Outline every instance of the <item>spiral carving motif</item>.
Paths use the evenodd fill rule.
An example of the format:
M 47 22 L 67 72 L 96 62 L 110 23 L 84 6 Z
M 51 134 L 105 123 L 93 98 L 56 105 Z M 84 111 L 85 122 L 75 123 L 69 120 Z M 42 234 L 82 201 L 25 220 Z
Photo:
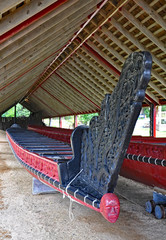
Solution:
M 120 78 L 112 94 L 106 94 L 102 103 L 100 115 L 99 117 L 93 117 L 90 122 L 89 128 L 83 129 L 81 148 L 81 168 L 83 170 L 79 177 L 78 181 L 84 182 L 88 191 L 94 191 L 99 197 L 108 192 L 113 192 L 115 187 L 120 169 L 137 119 L 140 112 L 145 93 L 146 88 L 150 79 L 150 74 L 152 62 L 150 53 L 146 52 L 137 52 L 131 54 L 127 59 L 124 64 Z

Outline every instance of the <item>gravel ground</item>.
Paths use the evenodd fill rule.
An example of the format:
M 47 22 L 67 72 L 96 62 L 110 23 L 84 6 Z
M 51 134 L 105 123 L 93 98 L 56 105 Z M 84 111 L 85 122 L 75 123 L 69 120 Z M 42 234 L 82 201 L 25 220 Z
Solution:
M 119 178 L 116 193 L 119 197 L 121 205 L 121 210 L 119 218 L 117 222 L 113 224 L 108 222 L 98 213 L 94 211 L 76 203 L 73 203 L 72 210 L 75 218 L 71 221 L 69 217 L 69 208 L 70 202 L 68 198 L 64 198 L 60 193 L 40 195 L 32 195 L 32 177 L 19 163 L 14 157 L 6 140 L 5 133 L 6 132 L 0 131 L 0 240 L 8 239 L 19 240 L 61 240 L 65 239 L 70 240 L 140 240 L 166 240 L 166 220 L 158 220 L 154 218 L 154 216 L 145 212 L 144 205 L 147 199 L 151 199 L 152 193 L 152 189 L 121 177 Z

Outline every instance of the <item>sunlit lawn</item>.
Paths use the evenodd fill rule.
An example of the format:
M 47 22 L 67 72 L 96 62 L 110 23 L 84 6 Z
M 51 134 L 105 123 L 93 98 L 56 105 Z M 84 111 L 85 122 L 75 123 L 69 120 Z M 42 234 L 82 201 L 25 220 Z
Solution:
M 134 135 L 149 136 L 150 129 L 148 128 L 138 127 L 136 126 L 134 130 L 133 135 Z M 166 137 L 166 131 L 156 131 L 156 137 Z
M 134 130 L 133 135 L 149 136 L 150 134 L 149 135 L 150 130 L 147 126 L 147 128 L 143 127 L 143 121 L 138 120 Z M 59 127 L 59 120 L 57 117 L 56 119 L 52 119 L 51 122 L 51 126 L 55 127 Z M 156 134 L 157 137 L 166 137 L 166 131 L 157 131 Z M 63 128 L 70 128 L 72 124 L 71 123 L 66 121 L 63 118 Z M 49 119 L 45 119 L 45 123 L 48 127 L 49 123 Z

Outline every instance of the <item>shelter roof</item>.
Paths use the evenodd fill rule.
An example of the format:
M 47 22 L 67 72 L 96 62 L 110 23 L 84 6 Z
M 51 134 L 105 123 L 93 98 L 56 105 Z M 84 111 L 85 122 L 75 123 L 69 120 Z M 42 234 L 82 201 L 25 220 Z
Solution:
M 111 93 L 117 83 L 122 66 L 125 60 L 130 53 L 134 51 L 147 51 L 151 52 L 153 60 L 153 66 L 151 80 L 147 88 L 145 102 L 157 104 L 166 104 L 166 0 L 105 0 L 101 2 L 101 0 L 46 0 L 6 0 L 0 2 L 0 104 L 0 113 L 4 112 L 14 105 L 19 102 L 33 112 L 42 112 L 43 117 L 52 117 L 95 112 L 100 110 L 100 104 L 106 93 Z

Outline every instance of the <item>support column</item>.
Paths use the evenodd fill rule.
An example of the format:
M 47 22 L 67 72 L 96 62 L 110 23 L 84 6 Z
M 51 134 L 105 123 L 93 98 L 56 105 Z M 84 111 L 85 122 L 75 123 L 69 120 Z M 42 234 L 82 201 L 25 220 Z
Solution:
M 59 127 L 62 128 L 62 117 L 59 117 Z
M 156 105 L 152 104 L 150 104 L 150 136 L 156 137 L 156 107 L 157 109 Z
M 49 126 L 51 126 L 51 118 L 49 118 Z
M 14 107 L 14 123 L 16 123 L 16 119 L 17 117 L 16 114 L 17 116 L 16 111 L 16 104 Z
M 78 125 L 78 122 L 77 115 L 74 115 L 74 127 L 75 129 Z

